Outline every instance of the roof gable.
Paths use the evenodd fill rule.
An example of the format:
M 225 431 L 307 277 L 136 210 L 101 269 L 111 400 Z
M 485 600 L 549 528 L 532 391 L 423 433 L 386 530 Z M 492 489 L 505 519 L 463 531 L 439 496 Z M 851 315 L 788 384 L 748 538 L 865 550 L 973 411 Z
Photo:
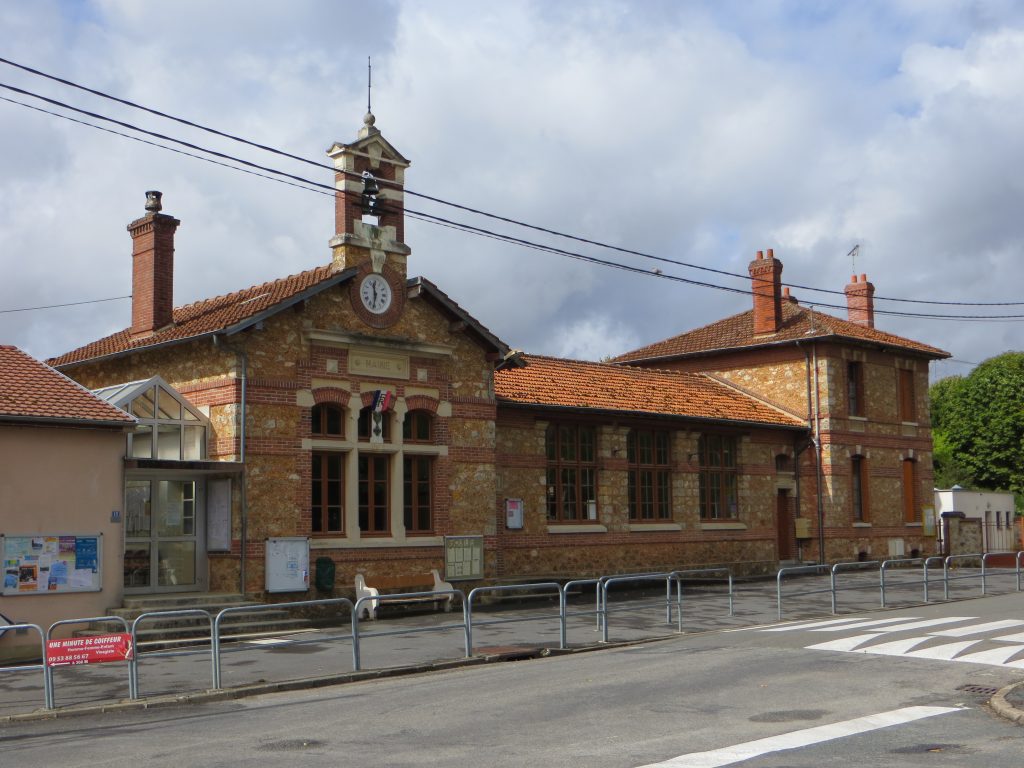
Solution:
M 704 374 L 661 371 L 602 363 L 576 361 L 522 354 L 525 366 L 500 370 L 495 375 L 495 390 L 498 403 L 602 412 L 613 412 L 674 417 L 805 430 L 805 422 L 793 415 Z
M 126 427 L 135 423 L 135 418 L 106 402 L 64 375 L 13 346 L 0 346 L 0 421 L 88 424 L 98 426 Z
M 347 281 L 357 273 L 354 269 L 335 272 L 329 264 L 293 275 L 174 309 L 172 323 L 150 335 L 133 337 L 128 328 L 47 361 L 51 365 L 61 367 L 184 342 L 217 333 L 230 335 L 241 331 L 329 288 Z
M 833 339 L 862 344 L 883 345 L 937 359 L 949 357 L 949 353 L 938 348 L 802 307 L 794 301 L 784 301 L 782 322 L 778 331 L 772 334 L 754 334 L 753 310 L 746 311 L 693 330 L 617 356 L 611 361 L 617 363 L 645 362 L 769 345 L 791 343 L 812 339 Z

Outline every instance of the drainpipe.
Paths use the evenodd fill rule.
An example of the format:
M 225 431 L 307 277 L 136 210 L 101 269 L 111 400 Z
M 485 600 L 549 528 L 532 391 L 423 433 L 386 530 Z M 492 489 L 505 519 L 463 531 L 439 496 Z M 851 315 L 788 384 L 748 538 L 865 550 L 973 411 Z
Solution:
M 819 556 L 819 562 L 825 563 L 824 513 L 822 479 L 822 446 L 820 438 L 820 393 L 819 388 L 816 345 L 812 342 L 810 355 L 807 349 L 797 342 L 804 353 L 807 372 L 807 385 L 808 419 L 812 432 L 812 441 L 814 448 L 816 479 L 816 504 Z M 813 399 L 811 390 L 812 386 L 813 379 Z
M 242 465 L 240 496 L 241 513 L 240 518 L 240 559 L 239 588 L 240 594 L 244 597 L 246 593 L 246 575 L 248 528 L 247 499 L 246 435 L 247 353 L 243 347 L 234 347 L 223 342 L 219 336 L 213 335 L 214 347 L 223 347 L 230 351 L 234 351 L 238 359 L 238 367 L 240 371 L 241 390 L 240 397 L 239 460 Z

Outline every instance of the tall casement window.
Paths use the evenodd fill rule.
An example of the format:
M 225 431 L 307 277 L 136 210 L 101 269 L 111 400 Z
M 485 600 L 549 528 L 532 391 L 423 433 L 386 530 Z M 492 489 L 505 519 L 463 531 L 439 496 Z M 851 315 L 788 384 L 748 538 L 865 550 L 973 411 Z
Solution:
M 701 518 L 705 520 L 722 520 L 737 519 L 739 515 L 738 504 L 737 443 L 736 437 L 710 434 L 700 436 L 698 447 L 700 465 L 699 480 L 699 501 Z
M 314 452 L 312 456 L 312 530 L 313 534 L 340 533 L 344 531 L 344 453 L 320 453 Z
M 853 522 L 868 522 L 867 473 L 867 460 L 861 456 L 853 456 L 851 460 L 851 493 Z
M 547 482 L 547 519 L 552 522 L 583 522 L 597 520 L 597 471 L 596 430 L 592 426 L 568 424 L 553 424 L 548 426 L 546 434 Z
M 406 414 L 402 425 L 403 443 L 411 448 L 403 456 L 404 525 L 406 532 L 412 534 L 433 533 L 433 485 L 434 457 L 429 455 L 417 455 L 410 450 L 418 445 L 428 445 L 434 441 L 433 414 L 424 410 L 412 410 Z
M 912 459 L 904 459 L 902 463 L 902 489 L 903 515 L 905 523 L 916 523 L 921 521 L 918 513 L 916 495 L 916 462 Z
M 670 433 L 658 430 L 634 429 L 629 432 L 627 440 L 629 520 L 639 522 L 671 519 L 671 500 Z
M 311 411 L 311 432 L 314 437 L 344 437 L 344 410 L 340 405 L 333 403 L 323 403 L 313 407 Z
M 427 456 L 412 456 L 406 455 L 403 460 L 404 504 L 404 524 L 407 534 L 428 533 L 433 531 L 432 506 L 432 493 L 433 457 Z
M 390 533 L 389 510 L 390 456 L 385 454 L 361 453 L 358 457 L 358 515 L 360 532 L 365 535 L 386 535 Z
M 848 416 L 865 417 L 864 388 L 864 375 L 862 363 L 850 360 L 847 364 L 847 390 Z
M 917 421 L 916 415 L 914 389 L 914 371 L 906 369 L 898 369 L 898 412 L 899 420 L 905 422 L 913 422 Z

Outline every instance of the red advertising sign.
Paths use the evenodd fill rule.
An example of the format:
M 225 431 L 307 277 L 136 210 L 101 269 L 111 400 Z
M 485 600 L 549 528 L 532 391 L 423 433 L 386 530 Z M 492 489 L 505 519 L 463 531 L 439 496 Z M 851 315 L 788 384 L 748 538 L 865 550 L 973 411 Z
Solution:
M 51 640 L 47 644 L 47 657 L 46 661 L 48 666 L 74 665 L 132 660 L 132 638 L 128 632 L 97 636 Z

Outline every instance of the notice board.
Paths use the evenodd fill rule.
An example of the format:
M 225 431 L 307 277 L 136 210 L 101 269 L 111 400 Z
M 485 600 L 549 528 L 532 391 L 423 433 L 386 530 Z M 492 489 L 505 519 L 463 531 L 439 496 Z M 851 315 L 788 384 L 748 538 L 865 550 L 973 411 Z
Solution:
M 445 552 L 445 578 L 449 581 L 479 579 L 483 578 L 483 536 L 444 536 Z
M 2 595 L 7 596 L 101 591 L 102 534 L 81 535 L 73 534 L 37 534 L 20 536 L 0 536 L 0 554 L 2 554 L 4 576 Z
M 267 592 L 300 592 L 309 590 L 309 539 L 305 537 L 271 537 L 266 540 L 266 558 L 265 562 L 266 588 Z

